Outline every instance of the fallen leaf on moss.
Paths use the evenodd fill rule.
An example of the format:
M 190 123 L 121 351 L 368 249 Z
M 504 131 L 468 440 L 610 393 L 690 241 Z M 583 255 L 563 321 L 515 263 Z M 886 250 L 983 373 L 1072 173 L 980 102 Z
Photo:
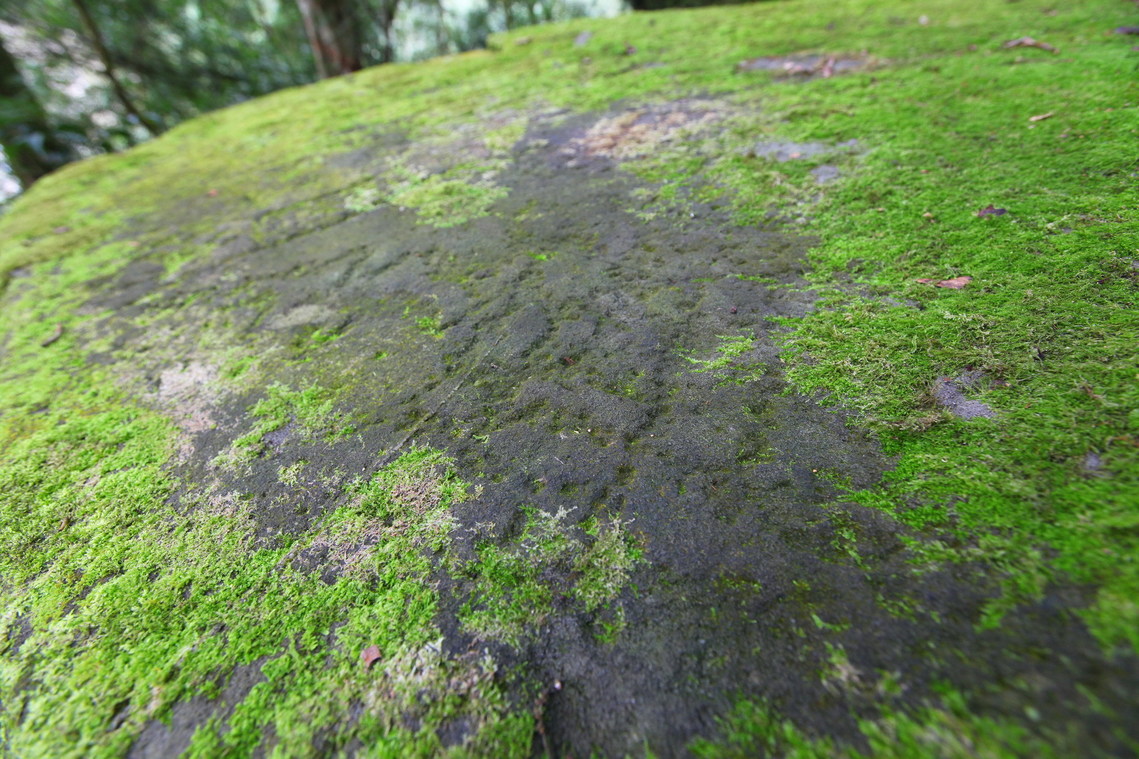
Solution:
M 59 339 L 62 336 L 64 329 L 62 324 L 56 326 L 55 331 L 47 338 L 41 342 L 41 347 L 48 347 Z
M 1053 117 L 1054 112 L 1048 112 L 1046 113 L 1032 116 L 1027 119 L 1031 122 L 1037 122 Z
M 989 216 L 999 216 L 1007 213 L 1007 209 L 1001 208 L 996 208 L 991 204 L 977 212 L 977 217 L 982 218 Z
M 951 289 L 962 289 L 974 279 L 970 276 L 960 276 L 955 278 L 939 281 L 937 280 L 924 278 L 915 280 L 919 283 L 932 285 L 936 287 Z
M 1114 34 L 1133 35 L 1139 35 L 1139 26 L 1121 26 L 1114 29 Z
M 383 656 L 378 646 L 372 645 L 364 649 L 361 653 L 361 658 L 364 669 L 368 670 Z
M 1037 40 L 1031 37 L 1026 36 L 1005 42 L 1002 47 L 1007 49 L 1018 47 L 1033 47 L 1054 53 L 1058 53 L 1058 49 L 1051 45 Z

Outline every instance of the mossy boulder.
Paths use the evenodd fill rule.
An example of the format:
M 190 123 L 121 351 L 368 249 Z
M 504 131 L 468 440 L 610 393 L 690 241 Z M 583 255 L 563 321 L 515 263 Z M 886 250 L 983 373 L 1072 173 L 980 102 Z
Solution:
M 1118 3 L 792 2 L 585 20 L 506 34 L 487 51 L 361 72 L 202 116 L 129 153 L 86 160 L 40 182 L 0 219 L 0 591 L 2 736 L 12 756 L 962 756 L 1127 755 L 1139 739 L 1136 379 L 1136 63 Z

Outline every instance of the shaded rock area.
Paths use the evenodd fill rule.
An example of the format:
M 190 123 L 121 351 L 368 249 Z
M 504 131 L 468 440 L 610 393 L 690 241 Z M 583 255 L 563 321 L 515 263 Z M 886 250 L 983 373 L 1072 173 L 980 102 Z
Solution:
M 534 121 L 495 180 L 509 191 L 486 216 L 451 228 L 419 225 L 415 212 L 382 203 L 363 213 L 346 212 L 341 198 L 237 222 L 219 230 L 211 255 L 190 260 L 174 272 L 147 258 L 125 263 L 118 275 L 90 283 L 90 310 L 103 314 L 96 333 L 111 349 L 91 353 L 90 361 L 120 367 L 174 418 L 183 436 L 176 467 L 184 492 L 206 487 L 218 503 L 237 492 L 256 500 L 255 535 L 265 546 L 310 527 L 344 498 L 341 481 L 291 486 L 279 472 L 299 462 L 354 474 L 371 472 L 417 442 L 454 456 L 460 476 L 478 486 L 477 497 L 457 508 L 454 551 L 471 559 L 481 544 L 505 544 L 522 534 L 526 508 L 567 514 L 567 530 L 596 519 L 625 523 L 644 554 L 619 600 L 625 626 L 610 640 L 601 635 L 606 610 L 584 611 L 559 598 L 517 645 L 476 635 L 459 621 L 472 581 L 439 565 L 439 627 L 453 656 L 484 647 L 525 682 L 513 694 L 522 709 L 538 703 L 534 754 L 624 756 L 652 748 L 658 757 L 684 756 L 691 738 L 716 734 L 717 722 L 739 697 L 767 699 L 809 733 L 860 743 L 856 720 L 884 702 L 917 705 L 947 684 L 971 694 L 992 715 L 1018 717 L 1031 705 L 1045 723 L 1064 723 L 1101 751 L 1119 750 L 1101 715 L 1136 713 L 1126 691 L 1139 673 L 1133 660 L 1109 665 L 1069 608 L 1083 602 L 1077 591 L 1058 589 L 1042 603 L 1013 611 L 999 630 L 978 627 L 997 580 L 969 566 L 913 573 L 902 538 L 915 538 L 884 514 L 848 502 L 845 493 L 873 485 L 891 465 L 873 439 L 853 428 L 842 413 L 790 392 L 782 377 L 775 319 L 812 308 L 802 276 L 808 240 L 774 228 L 736 227 L 714 206 L 643 222 L 627 209 L 637 182 L 614 161 L 656 144 L 646 125 L 707 125 L 712 117 L 684 104 L 626 113 L 551 118 Z M 356 432 L 334 442 L 306 439 L 292 423 L 265 435 L 261 452 L 243 470 L 220 466 L 217 459 L 247 427 L 244 412 L 264 394 L 257 388 L 236 396 L 215 393 L 218 343 L 262 357 L 277 382 L 343 389 L 342 405 Z M 197 697 L 175 706 L 169 724 L 154 722 L 139 735 L 130 756 L 173 756 L 210 716 L 221 720 L 258 678 L 254 666 L 229 676 L 217 701 Z M 939 382 L 937 399 L 962 417 L 993 415 L 984 404 L 963 399 L 964 380 Z M 385 136 L 374 147 L 332 160 L 380 167 L 393 142 Z M 826 146 L 772 144 L 763 155 L 823 152 Z M 439 736 L 450 746 L 465 740 L 465 727 L 456 721 Z M 715 363 L 729 337 L 747 348 Z M 901 684 L 897 695 L 882 694 L 886 676 Z M 569 582 L 575 569 L 564 566 L 553 582 Z

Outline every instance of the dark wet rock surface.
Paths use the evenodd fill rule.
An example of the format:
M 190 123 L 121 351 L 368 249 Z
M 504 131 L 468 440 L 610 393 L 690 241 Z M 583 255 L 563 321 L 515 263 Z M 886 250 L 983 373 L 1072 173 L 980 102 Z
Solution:
M 997 592 L 996 580 L 967 565 L 917 575 L 908 561 L 901 527 L 884 514 L 848 502 L 845 492 L 874 485 L 892 463 L 843 413 L 791 392 L 781 376 L 776 318 L 804 314 L 813 304 L 802 278 L 807 239 L 773 229 L 736 227 L 714 206 L 643 222 L 629 211 L 635 181 L 587 141 L 600 118 L 592 115 L 532 127 L 497 181 L 510 189 L 489 216 L 447 229 L 417 225 L 415 213 L 387 205 L 352 216 L 335 196 L 299 211 L 282 208 L 220 230 L 213 252 L 169 274 L 157 261 L 133 260 L 111 279 L 92 283 L 91 310 L 112 309 L 100 326 L 114 347 L 91 360 L 125 362 L 179 410 L 187 442 L 177 474 L 217 494 L 244 493 L 258 502 L 258 540 L 303 530 L 345 498 L 336 482 L 296 490 L 281 481 L 278 470 L 300 460 L 352 474 L 371 472 L 414 442 L 442 448 L 481 493 L 457 511 L 456 552 L 473 557 L 476 540 L 506 543 L 521 534 L 525 507 L 566 512 L 569 526 L 594 518 L 622 521 L 643 546 L 645 559 L 620 599 L 627 625 L 612 643 L 598 640 L 599 613 L 559 606 L 517 647 L 475 639 L 456 619 L 472 588 L 439 568 L 443 604 L 438 622 L 453 653 L 484 645 L 547 693 L 541 721 L 556 756 L 639 754 L 648 739 L 659 756 L 682 756 L 690 738 L 716 733 L 716 722 L 740 696 L 769 699 L 808 733 L 860 741 L 855 720 L 885 703 L 917 705 L 944 682 L 970 693 L 990 714 L 1020 717 L 1027 706 L 1085 733 L 1090 746 L 1118 751 L 1083 692 L 1095 693 L 1108 712 L 1135 714 L 1126 689 L 1139 675 L 1134 660 L 1108 662 L 1071 610 L 1085 602 L 1076 590 L 1058 589 L 1042 603 L 1013 611 L 999 631 L 978 629 L 985 603 Z M 270 364 L 274 378 L 298 388 L 311 383 L 339 390 L 357 432 L 335 442 L 307 439 L 289 424 L 266 435 L 263 454 L 240 472 L 217 467 L 215 460 L 247 427 L 243 414 L 262 394 L 212 397 L 180 388 L 210 384 L 203 346 L 219 339 L 243 344 Z M 138 738 L 131 756 L 173 755 L 196 727 L 257 681 L 254 671 L 233 675 L 217 703 L 196 699 L 175 707 L 170 725 L 153 724 Z M 719 370 L 695 371 L 728 337 L 750 340 L 748 349 Z M 884 697 L 877 686 L 886 672 L 901 682 L 901 695 Z M 336 159 L 373 162 L 388 146 Z M 464 728 L 456 723 L 446 741 L 461 741 Z

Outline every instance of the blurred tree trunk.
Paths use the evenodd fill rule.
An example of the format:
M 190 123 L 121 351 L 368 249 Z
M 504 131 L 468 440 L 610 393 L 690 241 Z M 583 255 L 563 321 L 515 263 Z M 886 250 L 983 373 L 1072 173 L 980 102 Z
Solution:
M 362 59 L 364 32 L 357 10 L 357 0 L 297 0 L 298 8 L 302 16 L 306 32 L 320 78 L 326 78 L 356 71 L 362 68 Z
M 69 145 L 57 137 L 40 103 L 24 81 L 13 58 L 4 47 L 0 39 L 0 144 L 15 175 L 25 190 L 30 187 L 37 179 L 67 163 L 74 157 Z
M 379 16 L 377 20 L 382 35 L 379 59 L 379 63 L 388 63 L 395 61 L 395 52 L 393 36 L 393 29 L 400 0 L 380 0 L 379 7 Z
M 104 73 L 110 81 L 116 96 L 127 112 L 134 117 L 153 135 L 157 135 L 164 131 L 161 126 L 141 112 L 136 106 L 118 77 L 109 52 L 106 47 L 99 29 L 86 4 L 85 0 L 71 0 L 79 14 L 90 39 L 93 49 L 104 68 Z

